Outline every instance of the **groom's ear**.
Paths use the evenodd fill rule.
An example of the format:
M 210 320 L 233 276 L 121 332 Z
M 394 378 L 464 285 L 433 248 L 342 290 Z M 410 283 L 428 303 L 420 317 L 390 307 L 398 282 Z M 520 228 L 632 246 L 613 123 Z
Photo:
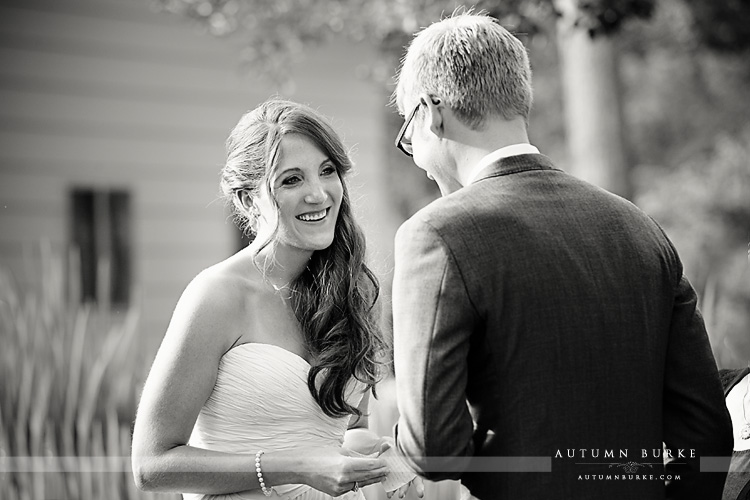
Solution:
M 444 102 L 440 97 L 422 93 L 419 97 L 421 102 L 425 105 L 426 113 L 426 119 L 430 125 L 430 129 L 432 133 L 441 138 L 443 137 L 445 132 L 444 114 L 446 110 Z

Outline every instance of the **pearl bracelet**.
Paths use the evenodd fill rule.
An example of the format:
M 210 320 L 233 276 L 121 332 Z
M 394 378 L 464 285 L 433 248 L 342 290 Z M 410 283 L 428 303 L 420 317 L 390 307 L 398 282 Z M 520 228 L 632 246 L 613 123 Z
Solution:
M 270 497 L 272 495 L 272 491 L 268 488 L 265 485 L 262 473 L 261 465 L 260 461 L 261 457 L 265 452 L 261 450 L 256 453 L 255 458 L 255 466 L 258 479 L 261 489 L 263 493 L 266 497 Z

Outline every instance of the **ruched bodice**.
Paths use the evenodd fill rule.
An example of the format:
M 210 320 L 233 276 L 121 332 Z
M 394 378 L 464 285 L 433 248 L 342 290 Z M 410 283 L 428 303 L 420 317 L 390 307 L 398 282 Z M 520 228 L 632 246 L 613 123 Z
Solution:
M 259 449 L 280 451 L 304 447 L 320 447 L 341 446 L 349 421 L 349 417 L 331 418 L 323 412 L 310 393 L 307 382 L 310 365 L 301 357 L 283 348 L 271 344 L 247 343 L 231 348 L 220 360 L 215 386 L 198 417 L 189 442 L 191 446 L 230 453 L 255 454 Z M 282 485 L 273 488 L 274 494 L 287 499 L 314 500 L 331 498 L 305 485 Z M 185 499 L 246 499 L 265 498 L 259 490 L 248 493 L 218 496 L 184 495 Z M 364 385 L 353 380 L 349 385 L 347 401 L 356 407 L 362 398 Z M 362 498 L 361 493 L 342 498 Z

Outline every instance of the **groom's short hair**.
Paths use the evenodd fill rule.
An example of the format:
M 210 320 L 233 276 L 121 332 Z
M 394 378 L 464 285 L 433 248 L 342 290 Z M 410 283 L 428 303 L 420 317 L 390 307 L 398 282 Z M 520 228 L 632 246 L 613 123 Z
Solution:
M 397 105 L 401 108 L 404 95 L 415 95 L 422 92 L 432 95 L 439 95 L 464 123 L 474 129 L 480 128 L 488 116 L 501 116 L 509 120 L 521 116 L 527 121 L 533 100 L 530 64 L 525 46 L 494 18 L 482 13 L 469 12 L 457 12 L 449 17 L 434 23 L 417 34 L 410 44 L 399 71 L 394 97 Z

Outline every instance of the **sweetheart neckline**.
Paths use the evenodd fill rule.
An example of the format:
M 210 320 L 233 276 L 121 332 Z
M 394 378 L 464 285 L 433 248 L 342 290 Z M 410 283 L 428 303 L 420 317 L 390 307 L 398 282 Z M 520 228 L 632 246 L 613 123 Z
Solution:
M 313 367 L 310 363 L 301 356 L 283 347 L 276 345 L 267 343 L 257 342 L 244 342 L 246 343 L 239 344 L 231 348 L 225 355 L 237 348 L 245 346 L 254 347 L 252 346 L 261 347 L 269 347 L 274 348 L 279 351 L 282 351 L 292 357 L 297 359 L 309 367 Z

